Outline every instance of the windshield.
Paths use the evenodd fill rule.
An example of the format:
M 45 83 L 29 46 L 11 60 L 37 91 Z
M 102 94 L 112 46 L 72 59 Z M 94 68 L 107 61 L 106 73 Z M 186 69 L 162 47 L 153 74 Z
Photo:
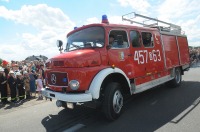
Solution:
M 70 51 L 84 48 L 90 48 L 103 47 L 104 45 L 104 29 L 101 27 L 90 27 L 74 33 L 70 35 L 67 39 L 66 51 Z

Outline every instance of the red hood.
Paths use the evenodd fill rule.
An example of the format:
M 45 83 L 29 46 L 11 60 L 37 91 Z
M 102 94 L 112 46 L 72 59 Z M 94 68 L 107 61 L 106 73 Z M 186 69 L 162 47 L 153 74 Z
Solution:
M 77 50 L 64 53 L 58 55 L 53 57 L 51 60 L 53 65 L 55 66 L 62 67 L 84 67 L 99 66 L 101 64 L 101 60 L 99 51 L 98 51 L 91 49 L 84 49 L 80 50 Z

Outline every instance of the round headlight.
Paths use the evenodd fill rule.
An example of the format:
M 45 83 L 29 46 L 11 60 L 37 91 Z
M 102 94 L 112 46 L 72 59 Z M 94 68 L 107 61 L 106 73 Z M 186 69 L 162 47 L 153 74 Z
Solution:
M 69 83 L 70 88 L 73 90 L 77 90 L 79 87 L 80 86 L 78 81 L 76 80 L 71 80 Z

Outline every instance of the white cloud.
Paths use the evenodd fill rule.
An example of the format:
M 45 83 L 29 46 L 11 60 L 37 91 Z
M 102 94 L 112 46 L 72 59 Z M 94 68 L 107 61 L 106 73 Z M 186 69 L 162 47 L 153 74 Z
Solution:
M 198 15 L 195 19 L 186 21 L 187 22 L 182 22 L 181 25 L 182 23 L 182 27 L 185 31 L 186 29 L 186 34 L 188 35 L 188 39 L 191 41 L 194 40 L 198 40 L 199 42 L 197 43 L 194 42 L 194 44 L 196 44 L 200 45 L 200 26 L 199 23 L 200 19 L 200 15 Z
M 126 7 L 130 6 L 136 11 L 145 13 L 149 11 L 147 9 L 151 7 L 149 6 L 151 6 L 147 0 L 118 0 L 118 2 L 119 2 L 121 6 Z
M 7 44 L 1 44 L 0 54 L 1 58 L 9 61 L 15 59 L 15 60 L 19 60 L 19 57 L 21 60 L 20 56 L 23 56 L 24 52 L 25 53 L 23 48 L 19 48 L 19 45 L 17 44 L 11 46 Z
M 100 23 L 100 20 L 98 18 L 94 17 L 92 18 L 88 18 L 85 23 L 85 25 L 88 24 L 96 23 Z
M 29 5 L 25 5 L 19 10 L 13 11 L 15 10 L 9 10 L 3 6 L 0 6 L 0 12 L 1 12 L 0 16 L 6 19 L 15 21 L 15 22 L 33 26 L 39 29 L 40 30 L 66 30 L 68 29 L 69 31 L 69 26 L 73 26 L 74 24 L 69 18 L 69 17 L 64 14 L 59 8 L 54 8 L 50 7 L 45 4 L 39 4 L 35 6 Z
M 23 44 L 16 44 L 11 46 L 6 44 L 1 44 L 0 53 L 0 58 L 1 58 L 8 61 L 15 60 L 20 61 L 25 59 L 26 57 L 34 55 L 38 56 L 40 55 L 44 55 L 48 57 L 52 57 L 52 55 L 60 54 L 59 53 L 59 52 L 56 46 L 48 48 L 41 50 L 36 50 L 32 49 L 27 50 Z
M 124 23 L 122 21 L 122 17 L 120 16 L 110 16 L 109 19 L 109 23 L 120 24 Z
M 37 29 L 38 32 L 36 34 L 28 33 L 21 33 L 23 34 L 16 33 L 18 37 L 21 37 L 21 42 L 11 47 L 5 45 L 10 45 L 9 43 L 5 44 L 3 48 L 7 48 L 11 51 L 13 51 L 13 54 L 8 55 L 6 51 L 4 50 L 0 51 L 0 56 L 4 56 L 9 60 L 18 59 L 16 60 L 21 60 L 26 58 L 27 56 L 41 54 L 50 57 L 58 53 L 59 53 L 57 48 L 56 45 L 56 40 L 59 39 L 65 41 L 66 38 L 66 34 L 71 30 L 72 30 L 75 24 L 70 20 L 68 16 L 63 13 L 60 8 L 54 8 L 50 7 L 45 4 L 39 4 L 34 6 L 30 5 L 25 5 L 19 10 L 9 10 L 3 6 L 0 6 L 0 17 L 4 18 L 8 20 L 13 21 L 20 24 L 28 25 L 32 26 Z M 10 59 L 6 56 L 6 55 L 10 57 Z M 51 50 L 54 49 L 54 51 Z M 21 50 L 16 50 L 19 49 Z
M 165 0 L 158 8 L 159 18 L 162 18 L 163 15 L 164 17 L 170 19 L 168 18 L 174 19 L 178 17 L 178 18 L 180 17 L 184 17 L 182 18 L 193 15 L 195 13 L 199 12 L 200 7 L 198 6 L 199 2 L 198 0 L 174 0 L 176 1 L 172 0 Z

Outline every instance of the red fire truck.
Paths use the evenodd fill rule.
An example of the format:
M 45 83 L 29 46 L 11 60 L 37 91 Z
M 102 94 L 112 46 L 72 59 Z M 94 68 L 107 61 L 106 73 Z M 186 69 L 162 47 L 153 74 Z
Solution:
M 119 24 L 109 24 L 106 14 L 102 16 L 102 23 L 85 25 L 75 29 L 68 33 L 66 47 L 64 52 L 46 61 L 46 67 L 47 69 L 45 74 L 48 88 L 43 89 L 42 94 L 48 98 L 54 98 L 57 100 L 56 104 L 58 107 L 73 108 L 77 105 L 94 106 L 102 109 L 108 119 L 113 120 L 117 119 L 120 115 L 122 110 L 125 97 L 139 93 L 165 83 L 170 87 L 176 87 L 181 84 L 182 76 L 189 68 L 189 53 L 187 37 L 183 33 L 180 26 L 169 23 L 153 18 L 134 13 L 130 13 L 122 16 L 122 20 L 137 24 L 141 24 L 144 26 L 134 26 L 130 24 L 125 25 Z M 135 21 L 136 16 L 137 17 L 145 19 L 144 22 Z M 62 41 L 58 40 L 58 45 L 62 51 Z M 146 22 L 153 21 L 157 23 L 150 24 L 145 23 Z M 134 19 L 128 16 L 134 15 Z

